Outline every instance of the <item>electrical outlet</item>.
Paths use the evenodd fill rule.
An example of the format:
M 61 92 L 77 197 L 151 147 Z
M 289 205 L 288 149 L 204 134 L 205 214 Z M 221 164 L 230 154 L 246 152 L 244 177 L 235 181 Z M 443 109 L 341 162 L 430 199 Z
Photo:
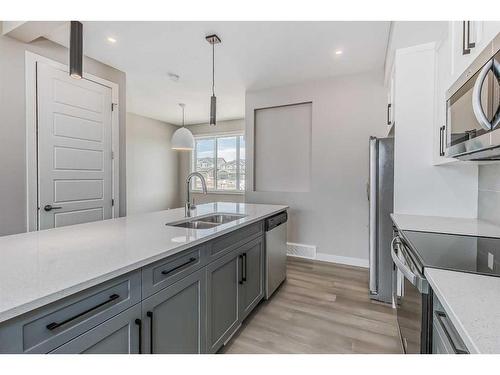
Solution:
M 492 253 L 488 252 L 488 268 L 491 270 L 493 270 L 494 264 L 494 255 Z

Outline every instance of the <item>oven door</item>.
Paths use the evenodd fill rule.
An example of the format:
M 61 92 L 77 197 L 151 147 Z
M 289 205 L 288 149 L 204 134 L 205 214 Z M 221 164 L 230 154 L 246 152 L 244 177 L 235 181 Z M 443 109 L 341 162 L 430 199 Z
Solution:
M 427 280 L 423 277 L 414 264 L 401 240 L 396 236 L 393 240 L 391 246 L 391 254 L 394 264 L 394 303 L 397 313 L 397 318 L 402 345 L 403 350 L 405 354 L 412 354 L 429 353 L 431 342 L 430 329 L 431 315 L 429 311 L 429 300 L 430 296 Z
M 492 58 L 490 51 L 485 50 L 481 55 L 490 54 L 488 59 L 484 63 L 485 57 L 481 56 L 475 61 L 465 74 L 465 76 L 460 78 L 454 86 L 456 86 L 446 101 L 447 110 L 446 127 L 447 131 L 445 156 L 456 157 L 463 154 L 468 154 L 492 147 L 490 137 L 491 131 L 499 128 L 500 120 L 499 100 L 500 64 L 500 50 Z M 468 76 L 470 71 L 476 72 L 469 79 Z

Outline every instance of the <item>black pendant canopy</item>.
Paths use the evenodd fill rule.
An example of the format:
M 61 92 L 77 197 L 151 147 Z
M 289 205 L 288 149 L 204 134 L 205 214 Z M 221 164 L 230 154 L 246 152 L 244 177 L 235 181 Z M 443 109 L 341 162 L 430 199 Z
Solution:
M 212 94 L 210 102 L 210 119 L 209 123 L 212 127 L 216 125 L 216 104 L 217 100 L 215 94 L 215 54 L 215 44 L 221 43 L 221 39 L 215 34 L 206 36 L 206 40 L 212 45 Z
M 81 22 L 75 21 L 71 21 L 70 38 L 70 46 L 69 50 L 70 54 L 69 73 L 71 77 L 77 79 L 81 79 L 83 75 L 83 26 Z

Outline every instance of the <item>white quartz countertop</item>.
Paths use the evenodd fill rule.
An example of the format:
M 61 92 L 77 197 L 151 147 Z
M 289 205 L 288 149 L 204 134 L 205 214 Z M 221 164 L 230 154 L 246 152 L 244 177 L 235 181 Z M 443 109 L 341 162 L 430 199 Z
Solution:
M 282 205 L 273 205 L 218 202 L 198 205 L 192 216 L 199 216 L 216 212 L 244 214 L 244 218 L 209 229 L 197 230 L 168 226 L 164 224 L 184 219 L 184 208 L 135 215 L 114 219 L 22 234 L 0 237 L 0 322 L 4 321 L 141 267 L 254 222 L 258 221 L 288 208 Z
M 466 218 L 456 218 L 432 216 L 409 215 L 403 214 L 390 214 L 393 221 L 400 230 L 407 230 L 431 232 L 456 234 L 476 236 L 495 237 L 500 237 L 500 225 L 495 223 L 480 219 Z
M 424 272 L 429 283 L 463 341 L 471 353 L 494 354 L 500 354 L 500 277 L 487 276 L 439 269 L 426 268 Z

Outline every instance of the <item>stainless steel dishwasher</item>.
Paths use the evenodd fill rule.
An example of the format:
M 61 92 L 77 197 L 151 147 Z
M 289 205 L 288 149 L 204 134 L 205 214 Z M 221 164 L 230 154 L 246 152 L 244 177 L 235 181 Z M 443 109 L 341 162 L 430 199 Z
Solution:
M 266 285 L 266 299 L 268 299 L 286 278 L 286 266 L 287 248 L 286 244 L 287 236 L 287 212 L 285 211 L 266 219 L 265 224 L 266 262 L 266 271 L 265 275 Z

